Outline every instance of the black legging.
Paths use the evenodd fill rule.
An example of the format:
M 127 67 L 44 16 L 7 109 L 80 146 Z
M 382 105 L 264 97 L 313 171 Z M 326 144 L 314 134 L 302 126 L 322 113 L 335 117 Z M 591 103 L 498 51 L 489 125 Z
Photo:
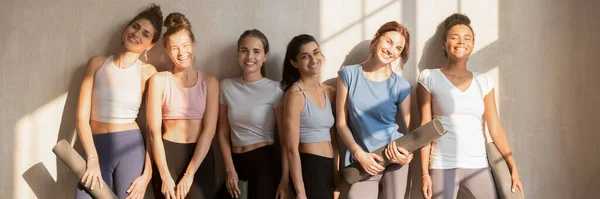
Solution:
M 329 199 L 333 198 L 334 189 L 333 176 L 334 165 L 333 158 L 329 158 L 317 155 L 305 153 L 300 153 L 301 164 L 303 181 L 304 183 L 306 195 L 308 199 Z
M 281 159 L 274 145 L 267 145 L 247 152 L 238 154 L 234 153 L 232 154 L 232 158 L 236 172 L 240 181 L 248 181 L 248 194 L 247 192 L 248 199 L 266 199 L 275 198 L 277 189 L 281 175 Z M 227 191 L 225 183 L 221 188 L 218 198 L 231 198 Z
M 212 199 L 215 194 L 216 183 L 215 176 L 214 155 L 211 147 L 209 147 L 209 151 L 195 174 L 193 183 L 186 197 L 192 199 Z M 166 157 L 167 164 L 170 174 L 175 182 L 177 184 L 185 172 L 194 153 L 197 143 L 187 143 L 189 144 L 171 142 L 163 139 L 163 143 Z M 164 198 L 164 196 L 161 192 L 162 180 L 161 182 L 160 174 L 156 168 L 154 168 L 152 183 L 155 198 Z

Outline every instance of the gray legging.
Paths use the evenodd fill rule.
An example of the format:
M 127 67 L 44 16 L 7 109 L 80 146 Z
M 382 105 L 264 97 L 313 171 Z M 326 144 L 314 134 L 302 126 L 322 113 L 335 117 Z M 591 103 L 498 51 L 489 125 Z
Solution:
M 143 138 L 139 129 L 94 135 L 93 136 L 94 143 L 98 154 L 98 158 L 102 177 L 109 187 L 104 187 L 104 189 L 112 189 L 119 199 L 125 198 L 129 194 L 125 193 L 133 181 L 142 174 L 145 160 L 145 148 Z M 79 183 L 75 198 L 80 199 L 84 199 L 93 198 Z
M 392 164 L 387 166 L 385 170 L 377 175 L 371 176 L 353 184 L 351 186 L 348 193 L 348 199 L 378 199 L 378 194 L 380 182 L 382 187 L 384 199 L 398 199 L 407 198 L 407 191 L 406 191 L 408 179 L 408 166 L 404 166 L 399 164 Z
M 497 198 L 497 195 L 493 177 L 489 168 L 469 169 L 464 169 L 460 168 L 458 169 L 434 169 L 430 170 L 430 174 L 432 181 L 432 192 L 433 196 L 432 199 L 456 199 L 458 194 L 459 188 L 469 194 L 474 198 L 481 199 L 493 199 Z

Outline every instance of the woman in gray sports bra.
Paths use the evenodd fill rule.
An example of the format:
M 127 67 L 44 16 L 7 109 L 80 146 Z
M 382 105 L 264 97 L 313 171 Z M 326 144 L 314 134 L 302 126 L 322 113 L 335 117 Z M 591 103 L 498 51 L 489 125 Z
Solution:
M 286 91 L 284 99 L 283 127 L 284 131 L 282 134 L 284 142 L 282 142 L 286 152 L 283 157 L 287 159 L 284 163 L 282 177 L 291 176 L 294 189 L 297 199 L 310 198 L 334 198 L 334 185 L 333 180 L 334 172 L 338 170 L 334 163 L 337 156 L 332 144 L 334 121 L 333 109 L 332 105 L 335 100 L 335 88 L 318 83 L 318 78 L 324 58 L 320 51 L 319 45 L 313 36 L 303 34 L 293 38 L 288 45 L 284 62 L 283 76 L 281 83 L 282 88 Z

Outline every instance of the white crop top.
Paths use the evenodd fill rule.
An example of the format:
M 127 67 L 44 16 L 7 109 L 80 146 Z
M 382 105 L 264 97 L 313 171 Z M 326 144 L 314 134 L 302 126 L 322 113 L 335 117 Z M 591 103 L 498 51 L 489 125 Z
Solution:
M 274 134 L 276 126 L 276 121 L 274 109 L 281 106 L 284 93 L 280 87 L 278 82 L 266 78 L 253 82 L 245 82 L 241 77 L 224 79 L 221 81 L 220 104 L 228 106 L 228 117 L 231 133 L 231 141 L 233 146 L 246 146 L 258 143 L 267 142 L 274 142 Z
M 95 121 L 110 123 L 133 123 L 137 117 L 142 99 L 141 93 L 142 85 L 142 63 L 138 59 L 133 65 L 123 69 L 117 68 L 113 62 L 113 57 L 111 54 L 105 61 L 95 74 L 94 81 L 94 85 L 92 93 L 91 119 Z

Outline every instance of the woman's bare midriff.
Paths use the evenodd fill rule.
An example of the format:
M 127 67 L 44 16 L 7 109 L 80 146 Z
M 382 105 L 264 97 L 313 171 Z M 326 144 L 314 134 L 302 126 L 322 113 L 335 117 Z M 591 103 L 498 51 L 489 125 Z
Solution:
M 273 145 L 273 142 L 264 142 L 262 143 L 258 143 L 250 145 L 244 146 L 232 146 L 232 153 L 236 153 L 236 154 L 248 152 L 253 150 L 264 146 Z
M 108 123 L 91 120 L 90 125 L 90 129 L 91 127 L 92 134 L 103 134 L 117 132 L 140 129 L 137 123 L 136 122 L 128 123 Z
M 177 143 L 197 143 L 202 129 L 202 119 L 163 119 L 163 123 L 164 131 L 162 138 L 169 141 Z
M 305 143 L 300 143 L 299 148 L 299 152 L 311 154 L 325 157 L 329 158 L 333 158 L 333 151 L 332 147 L 331 142 L 327 141 L 325 142 Z

